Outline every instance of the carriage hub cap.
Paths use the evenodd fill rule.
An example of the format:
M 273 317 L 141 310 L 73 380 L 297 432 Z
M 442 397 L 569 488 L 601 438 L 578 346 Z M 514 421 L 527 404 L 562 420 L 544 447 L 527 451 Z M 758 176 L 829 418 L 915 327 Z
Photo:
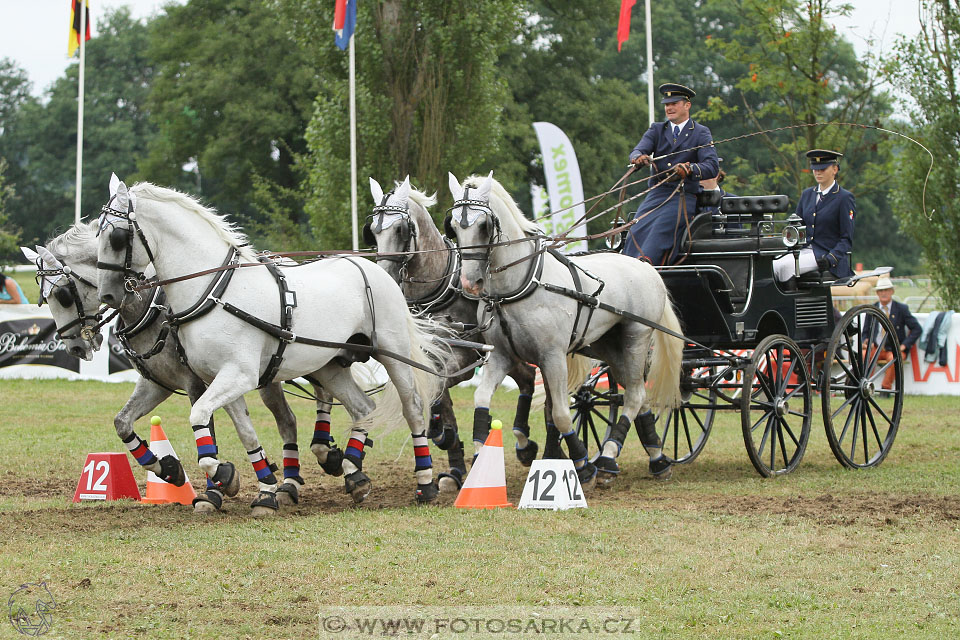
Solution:
M 789 409 L 789 402 L 785 399 L 777 399 L 775 403 L 775 411 L 778 416 L 782 416 L 788 413 Z
M 861 384 L 861 392 L 862 396 L 866 398 L 871 397 L 875 395 L 875 383 L 870 380 L 864 380 Z

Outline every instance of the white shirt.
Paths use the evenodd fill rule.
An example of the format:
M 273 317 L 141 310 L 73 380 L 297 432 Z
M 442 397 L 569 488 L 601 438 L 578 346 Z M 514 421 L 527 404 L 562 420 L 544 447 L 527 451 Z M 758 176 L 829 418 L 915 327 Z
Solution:
M 829 193 L 833 188 L 835 184 L 835 180 L 829 184 L 825 189 L 821 189 L 818 187 L 817 194 L 818 200 L 825 194 Z
M 689 117 L 688 119 L 678 124 L 670 123 L 671 129 L 671 133 L 673 133 L 676 129 L 676 127 L 679 127 L 681 132 L 682 132 L 686 125 L 689 121 Z

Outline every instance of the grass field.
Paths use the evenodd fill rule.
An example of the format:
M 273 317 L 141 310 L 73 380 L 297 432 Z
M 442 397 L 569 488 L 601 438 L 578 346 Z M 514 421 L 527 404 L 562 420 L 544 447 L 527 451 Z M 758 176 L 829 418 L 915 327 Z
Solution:
M 557 611 L 631 618 L 630 637 L 956 637 L 960 631 L 960 398 L 908 398 L 896 445 L 882 467 L 864 472 L 846 472 L 834 461 L 817 418 L 805 459 L 795 474 L 775 480 L 759 479 L 746 459 L 736 414 L 722 415 L 704 452 L 693 464 L 675 468 L 673 479 L 662 484 L 649 479 L 638 441 L 632 435 L 622 457 L 624 472 L 613 487 L 588 495 L 589 509 L 558 513 L 524 511 L 466 512 L 451 508 L 452 496 L 436 507 L 414 507 L 411 446 L 401 431 L 379 438 L 364 464 L 376 486 L 366 503 L 355 507 L 338 479 L 324 476 L 307 449 L 314 411 L 310 401 L 290 399 L 301 421 L 304 487 L 301 504 L 267 520 L 249 517 L 254 476 L 223 412 L 217 414 L 221 456 L 241 469 L 242 493 L 214 517 L 198 517 L 185 507 L 124 502 L 71 504 L 87 451 L 123 451 L 111 422 L 132 385 L 50 381 L 4 381 L 0 420 L 0 449 L 7 460 L 0 480 L 0 586 L 12 594 L 20 584 L 44 581 L 56 603 L 49 638 L 263 638 L 369 637 L 359 631 L 321 636 L 318 617 L 337 607 L 348 616 L 370 606 L 399 606 L 398 611 L 473 612 L 480 616 L 534 616 Z M 196 488 L 200 486 L 186 401 L 176 397 L 157 411 Z M 258 397 L 247 398 L 267 453 L 279 462 L 280 439 Z M 512 455 L 513 436 L 505 433 L 508 497 L 517 503 L 526 474 Z M 515 393 L 497 392 L 493 413 L 511 425 Z M 469 432 L 471 390 L 457 389 L 455 401 Z M 491 637 L 445 632 L 405 637 Z M 0 638 L 21 637 L 10 624 L 3 624 Z M 333 428 L 341 434 L 345 415 L 336 409 Z M 137 431 L 147 437 L 150 424 L 141 419 Z M 533 431 L 543 444 L 541 417 Z M 434 451 L 436 466 L 445 469 L 445 461 Z M 144 472 L 133 470 L 143 490 Z

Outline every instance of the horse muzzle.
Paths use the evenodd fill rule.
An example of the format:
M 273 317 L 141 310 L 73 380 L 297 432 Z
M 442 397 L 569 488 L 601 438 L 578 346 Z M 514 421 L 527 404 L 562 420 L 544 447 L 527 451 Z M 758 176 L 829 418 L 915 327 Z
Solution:
M 479 296 L 482 291 L 483 280 L 482 278 L 474 282 L 469 281 L 465 276 L 461 274 L 460 282 L 463 290 L 467 293 L 474 296 Z

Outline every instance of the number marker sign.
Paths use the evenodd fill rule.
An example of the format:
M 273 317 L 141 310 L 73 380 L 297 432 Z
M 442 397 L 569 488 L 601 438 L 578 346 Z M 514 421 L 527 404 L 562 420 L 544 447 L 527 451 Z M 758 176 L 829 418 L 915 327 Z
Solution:
M 518 508 L 528 508 L 562 510 L 573 508 L 586 508 L 587 504 L 573 461 L 567 459 L 561 460 L 535 460 L 531 466 Z

